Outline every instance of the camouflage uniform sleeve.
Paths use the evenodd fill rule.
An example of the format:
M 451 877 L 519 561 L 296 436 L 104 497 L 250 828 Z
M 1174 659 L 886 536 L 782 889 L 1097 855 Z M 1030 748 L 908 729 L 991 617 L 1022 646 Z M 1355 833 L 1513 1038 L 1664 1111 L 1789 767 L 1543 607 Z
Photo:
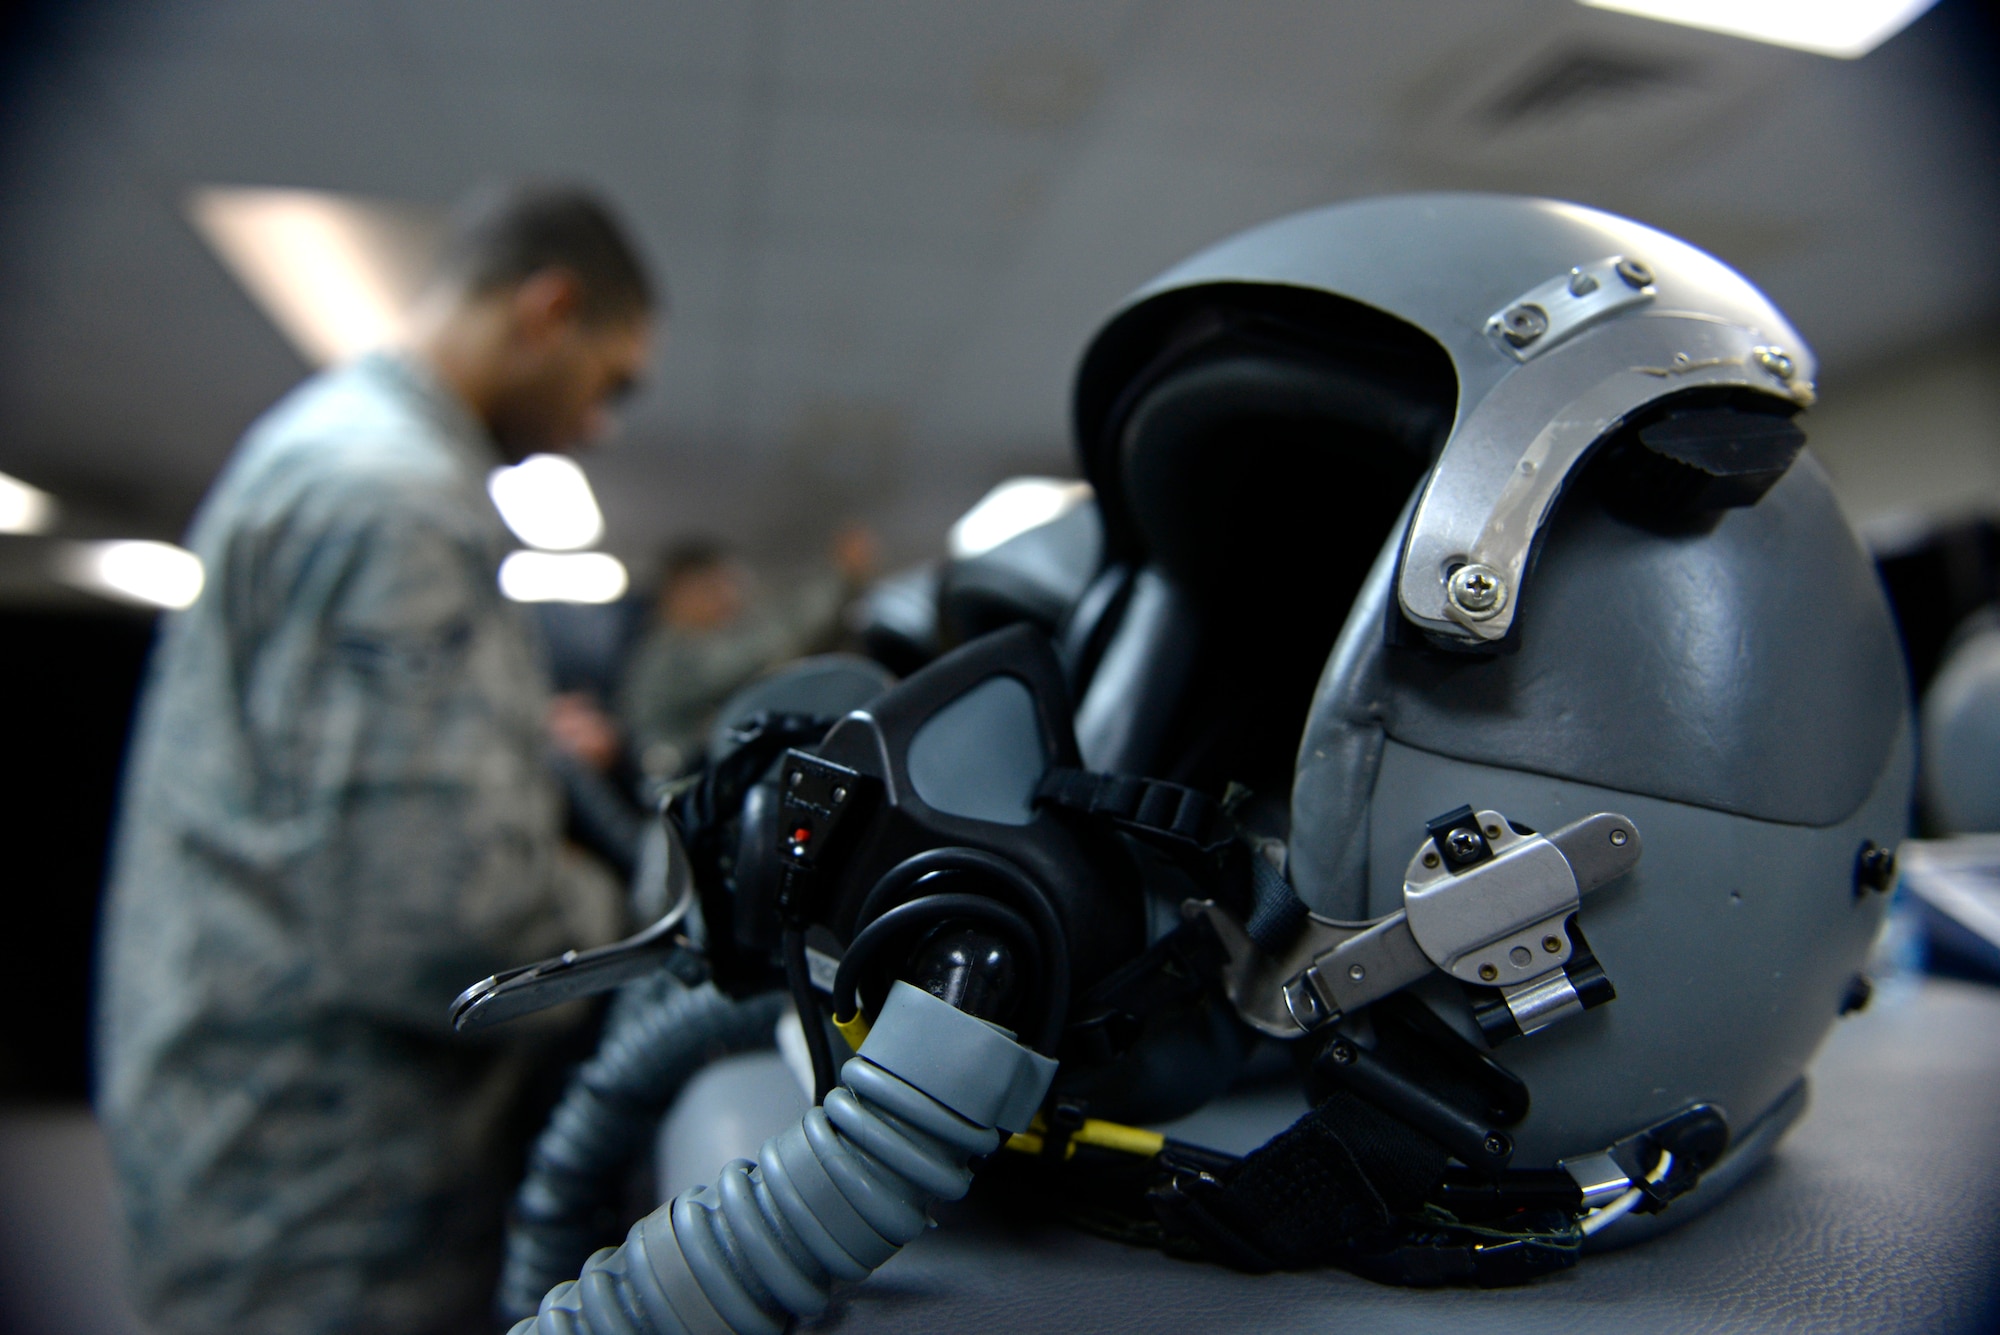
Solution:
M 342 1008 L 428 1031 L 442 1028 L 449 1000 L 472 981 L 508 966 L 614 937 L 622 922 L 616 885 L 577 874 L 563 856 L 558 795 L 542 761 L 546 685 L 517 612 L 498 597 L 489 554 L 454 526 L 421 512 L 379 514 L 357 535 L 339 587 L 329 600 L 312 687 L 315 707 L 285 709 L 283 717 L 315 735 L 297 738 L 293 776 L 330 835 L 307 877 L 301 910 L 313 925 L 317 982 Z

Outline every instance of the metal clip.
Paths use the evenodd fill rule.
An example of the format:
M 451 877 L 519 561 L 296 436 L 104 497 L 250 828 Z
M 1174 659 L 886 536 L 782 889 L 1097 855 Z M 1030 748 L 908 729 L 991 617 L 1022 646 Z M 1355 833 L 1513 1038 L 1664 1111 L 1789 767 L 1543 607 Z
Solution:
M 1469 983 L 1502 988 L 1521 1033 L 1529 1033 L 1585 1008 L 1564 970 L 1575 952 L 1565 921 L 1579 909 L 1581 896 L 1623 875 L 1636 865 L 1642 849 L 1636 826 L 1622 815 L 1599 812 L 1547 836 L 1519 833 L 1497 812 L 1463 807 L 1432 822 L 1405 875 L 1404 909 L 1368 923 L 1341 923 L 1311 915 L 1292 946 L 1276 959 L 1259 950 L 1234 918 L 1212 901 L 1187 901 L 1183 916 L 1207 918 L 1230 957 L 1224 971 L 1224 988 L 1243 1020 L 1266 1034 L 1287 1039 L 1324 1026 L 1421 979 L 1436 969 Z
M 1616 1199 L 1632 1186 L 1632 1179 L 1614 1160 L 1607 1150 L 1559 1160 L 1558 1166 L 1574 1180 L 1580 1193 L 1582 1207 L 1586 1209 L 1596 1209 Z
M 581 997 L 608 991 L 629 980 L 671 964 L 678 953 L 692 948 L 681 927 L 695 903 L 695 890 L 688 859 L 672 820 L 661 816 L 666 831 L 667 855 L 664 876 L 668 909 L 648 928 L 623 940 L 586 951 L 569 950 L 554 958 L 495 974 L 467 988 L 452 1003 L 449 1014 L 453 1030 L 461 1033 L 481 1029 Z

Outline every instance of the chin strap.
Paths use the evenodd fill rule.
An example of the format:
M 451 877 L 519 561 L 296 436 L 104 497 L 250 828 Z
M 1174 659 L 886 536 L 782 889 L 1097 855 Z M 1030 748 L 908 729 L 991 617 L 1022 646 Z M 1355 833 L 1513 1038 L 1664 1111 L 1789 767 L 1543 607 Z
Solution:
M 1015 1137 L 982 1176 L 982 1189 L 1037 1216 L 1054 1207 L 1071 1223 L 1103 1236 L 1253 1273 L 1338 1267 L 1380 1282 L 1417 1287 L 1462 1284 L 1496 1287 L 1520 1284 L 1577 1263 L 1583 1235 L 1578 1189 L 1561 1174 L 1509 1173 L 1501 1179 L 1532 1178 L 1533 1183 L 1455 1182 L 1462 1174 L 1442 1146 L 1353 1094 L 1337 1091 L 1260 1149 L 1241 1159 L 1084 1118 L 1058 1154 L 1049 1153 L 1049 1131 Z M 1464 1218 L 1438 1200 L 1469 1184 L 1478 1199 Z
M 1012 1194 L 1042 1213 L 1052 1204 L 1072 1223 L 1118 1240 L 1255 1273 L 1336 1266 L 1379 1282 L 1413 1287 L 1518 1285 L 1578 1263 L 1585 1237 L 1628 1213 L 1656 1213 L 1696 1186 L 1731 1143 L 1728 1123 L 1717 1108 L 1699 1104 L 1607 1148 L 1553 1168 L 1480 1171 L 1466 1167 L 1440 1142 L 1354 1092 L 1308 1080 L 1318 1100 L 1294 1125 L 1242 1159 L 1177 1142 L 1154 1133 L 1085 1119 L 1074 1106 L 1057 1109 L 1074 1125 L 1057 1153 L 1049 1123 L 1038 1119 L 1033 1134 L 1014 1137 L 982 1179 L 1002 1199 Z
M 1169 1237 L 1211 1259 L 1251 1272 L 1313 1268 L 1342 1263 L 1359 1240 L 1393 1238 L 1399 1220 L 1415 1215 L 1442 1176 L 1448 1156 L 1439 1145 L 1350 1094 L 1337 1093 L 1251 1155 L 1220 1173 L 1198 1166 L 1164 1162 L 1165 1180 L 1147 1195 Z
M 1042 1208 L 1054 1200 L 1072 1221 L 1098 1232 L 1255 1272 L 1340 1266 L 1388 1283 L 1513 1285 L 1574 1263 L 1580 1244 L 1581 1193 L 1567 1178 L 1529 1202 L 1514 1191 L 1491 1222 L 1467 1222 L 1436 1203 L 1455 1159 L 1476 1167 L 1483 1183 L 1505 1167 L 1514 1147 L 1503 1130 L 1526 1113 L 1527 1095 L 1520 1082 L 1409 996 L 1376 1002 L 1376 1045 L 1368 1049 L 1332 1029 L 1295 1038 L 1316 1053 L 1305 1066 L 1312 1111 L 1263 1147 L 1241 1160 L 1085 1118 L 1080 1107 L 1059 1106 L 996 1165 L 1000 1187 L 1025 1182 Z M 1240 934 L 1258 951 L 1281 955 L 1301 933 L 1309 915 L 1276 866 L 1236 835 L 1226 808 L 1197 791 L 1163 781 L 1056 768 L 1044 778 L 1036 801 L 1121 830 L 1168 854 L 1182 869 L 1242 908 Z M 1215 914 L 1194 914 L 1137 959 L 1104 979 L 1074 1007 L 1064 1057 L 1107 1063 L 1136 1041 L 1150 1018 L 1207 997 L 1224 1005 L 1231 946 L 1217 934 Z

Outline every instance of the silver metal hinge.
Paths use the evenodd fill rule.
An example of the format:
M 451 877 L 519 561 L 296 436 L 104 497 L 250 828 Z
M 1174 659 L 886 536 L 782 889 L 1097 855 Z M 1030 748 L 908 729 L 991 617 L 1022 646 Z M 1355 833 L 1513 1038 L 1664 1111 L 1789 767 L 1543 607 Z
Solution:
M 1260 950 L 1237 920 L 1212 900 L 1189 900 L 1182 913 L 1209 921 L 1228 953 L 1223 986 L 1242 1019 L 1264 1033 L 1288 1039 L 1322 1026 L 1440 971 L 1467 982 L 1498 988 L 1523 1035 L 1580 1012 L 1585 1006 L 1565 971 L 1576 952 L 1566 922 L 1579 910 L 1581 897 L 1633 869 L 1642 851 L 1637 828 L 1624 816 L 1600 812 L 1548 835 L 1518 833 L 1498 811 L 1466 809 L 1432 823 L 1430 834 L 1411 857 L 1403 886 L 1404 909 L 1369 923 L 1341 923 L 1311 914 L 1294 942 L 1278 957 Z

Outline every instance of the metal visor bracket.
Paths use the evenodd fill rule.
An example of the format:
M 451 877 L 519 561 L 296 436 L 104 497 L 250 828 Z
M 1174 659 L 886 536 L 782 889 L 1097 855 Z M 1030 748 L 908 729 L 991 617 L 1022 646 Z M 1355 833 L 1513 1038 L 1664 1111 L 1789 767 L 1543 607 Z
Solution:
M 1657 294 L 1651 270 L 1642 262 L 1622 256 L 1613 256 L 1579 266 L 1530 290 L 1490 317 L 1485 329 L 1496 345 L 1519 361 L 1526 362 L 1546 352 L 1597 321 L 1627 309 L 1650 303 Z
M 1431 822 L 1405 873 L 1402 910 L 1370 923 L 1339 923 L 1313 915 L 1280 959 L 1259 951 L 1240 924 L 1212 901 L 1188 901 L 1183 914 L 1208 918 L 1228 952 L 1224 988 L 1244 1021 L 1268 1035 L 1292 1039 L 1348 1015 L 1439 970 L 1469 984 L 1499 989 L 1520 1033 L 1531 1033 L 1612 996 L 1593 960 L 1577 948 L 1570 925 L 1584 895 L 1631 871 L 1640 858 L 1641 840 L 1631 820 L 1609 812 L 1592 815 L 1548 835 L 1518 833 L 1499 812 L 1462 807 Z M 1573 962 L 1589 965 L 1590 981 L 1579 983 L 1568 972 Z
M 1436 640 L 1471 647 L 1504 639 L 1514 622 L 1532 547 L 1574 468 L 1600 439 L 1636 410 L 1668 394 L 1695 387 L 1738 387 L 1809 405 L 1814 397 L 1808 354 L 1772 347 L 1765 333 L 1697 314 L 1657 308 L 1648 270 L 1638 287 L 1622 275 L 1635 261 L 1614 257 L 1573 271 L 1525 294 L 1493 316 L 1487 325 L 1497 355 L 1522 363 L 1468 409 L 1438 458 L 1409 525 L 1396 590 L 1403 614 Z M 1585 281 L 1597 285 L 1579 295 L 1574 288 Z

